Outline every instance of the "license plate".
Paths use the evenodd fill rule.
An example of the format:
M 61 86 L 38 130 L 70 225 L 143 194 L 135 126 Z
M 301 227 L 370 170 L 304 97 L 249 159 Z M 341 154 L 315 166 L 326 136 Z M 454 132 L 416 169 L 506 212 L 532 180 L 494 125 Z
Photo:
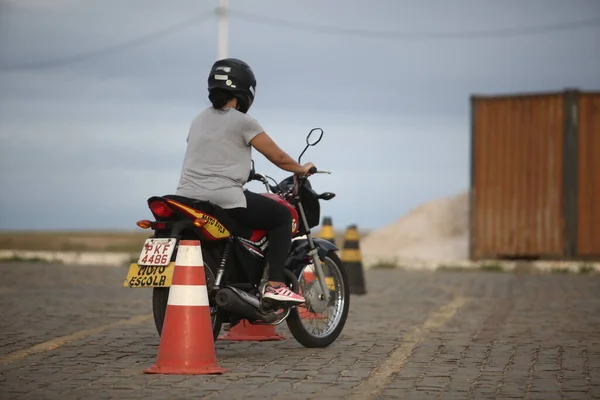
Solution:
M 144 266 L 134 263 L 130 264 L 128 274 L 123 286 L 133 288 L 164 287 L 171 287 L 173 273 L 175 266 L 175 262 L 171 262 L 166 266 Z
M 170 238 L 147 238 L 139 257 L 137 264 L 141 266 L 167 266 L 171 262 L 171 258 L 178 240 Z

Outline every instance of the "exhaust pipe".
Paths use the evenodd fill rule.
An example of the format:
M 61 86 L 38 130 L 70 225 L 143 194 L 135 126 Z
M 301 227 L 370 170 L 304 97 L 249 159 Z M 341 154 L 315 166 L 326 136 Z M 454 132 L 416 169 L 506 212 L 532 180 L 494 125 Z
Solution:
M 228 286 L 219 290 L 215 295 L 215 299 L 217 306 L 231 314 L 250 320 L 260 320 L 266 322 L 273 322 L 280 318 L 278 315 L 270 313 L 263 314 L 260 310 L 260 303 L 258 298 L 236 288 Z

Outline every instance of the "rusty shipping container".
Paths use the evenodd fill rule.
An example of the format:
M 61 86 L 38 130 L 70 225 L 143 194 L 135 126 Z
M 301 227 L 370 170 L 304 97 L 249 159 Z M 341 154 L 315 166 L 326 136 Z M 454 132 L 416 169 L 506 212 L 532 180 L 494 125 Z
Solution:
M 600 94 L 568 90 L 555 93 L 496 96 L 471 96 L 472 133 L 471 142 L 471 205 L 470 254 L 472 259 L 589 259 L 600 260 Z

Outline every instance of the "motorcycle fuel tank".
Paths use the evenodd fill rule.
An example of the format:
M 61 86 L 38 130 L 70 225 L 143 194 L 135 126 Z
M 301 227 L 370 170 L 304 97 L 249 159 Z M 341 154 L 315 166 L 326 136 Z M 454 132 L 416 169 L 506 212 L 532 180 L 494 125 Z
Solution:
M 288 209 L 291 214 L 292 218 L 292 234 L 296 234 L 299 229 L 299 218 L 298 213 L 294 206 L 293 206 L 279 195 L 271 193 L 261 193 L 261 195 L 268 197 L 274 200 L 283 205 Z

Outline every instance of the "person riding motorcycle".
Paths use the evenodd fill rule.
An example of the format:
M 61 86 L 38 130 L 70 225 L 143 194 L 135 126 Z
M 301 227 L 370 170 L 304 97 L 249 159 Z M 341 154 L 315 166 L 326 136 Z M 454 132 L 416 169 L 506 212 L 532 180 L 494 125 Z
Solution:
M 290 249 L 292 237 L 292 217 L 286 207 L 267 197 L 244 189 L 251 172 L 251 153 L 253 147 L 280 169 L 299 175 L 308 175 L 313 163 L 299 164 L 276 144 L 259 123 L 247 113 L 255 99 L 256 79 L 251 67 L 244 61 L 234 58 L 227 58 L 216 61 L 211 68 L 208 78 L 208 97 L 212 105 L 199 113 L 192 121 L 187 138 L 187 146 L 176 194 L 198 200 L 209 201 L 223 208 L 234 220 L 250 228 L 267 231 L 269 243 L 267 258 L 269 269 L 269 280 L 262 290 L 262 297 L 282 302 L 303 303 L 306 299 L 290 290 L 284 282 L 284 265 Z

